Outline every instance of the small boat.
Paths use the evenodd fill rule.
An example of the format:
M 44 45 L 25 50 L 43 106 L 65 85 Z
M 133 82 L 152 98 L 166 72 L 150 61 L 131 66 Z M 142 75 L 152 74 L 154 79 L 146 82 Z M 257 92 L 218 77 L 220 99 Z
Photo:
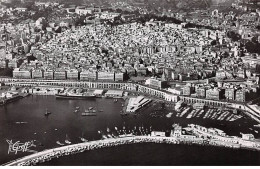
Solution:
M 80 111 L 77 109 L 73 112 L 76 113 Z
M 79 109 L 81 107 L 76 107 L 76 109 Z
M 83 137 L 83 136 L 84 135 L 82 131 L 82 136 L 80 137 L 79 137 L 82 142 L 87 142 L 88 140 Z
M 82 137 L 80 137 L 81 141 L 84 142 L 88 142 L 88 140 Z
M 171 118 L 173 114 L 172 112 L 168 113 L 166 116 L 167 118 Z
M 256 133 L 258 133 L 258 131 L 256 130 L 253 131 Z
M 55 129 L 56 132 L 58 129 Z
M 82 116 L 96 116 L 97 114 L 93 112 L 86 112 L 85 110 L 85 113 L 81 113 Z
M 14 122 L 17 124 L 27 124 L 29 122 Z
M 108 137 L 104 135 L 102 135 L 103 140 L 104 139 L 107 139 Z
M 65 143 L 67 144 L 71 144 L 71 142 L 70 142 L 67 134 L 66 133 L 66 138 Z
M 254 129 L 250 128 L 248 129 L 252 130 Z
M 62 146 L 66 145 L 60 142 L 60 141 L 56 141 L 57 144 L 61 146 Z
M 51 114 L 50 110 L 49 112 L 47 108 L 46 111 L 44 115 L 47 116 L 49 116 Z
M 93 108 L 94 107 L 89 107 L 89 110 L 92 110 Z
M 65 140 L 66 145 L 67 144 L 71 144 L 72 143 L 68 140 Z
M 260 129 L 260 124 L 256 124 L 258 125 L 254 125 L 254 127 L 259 127 Z
M 99 110 L 99 112 L 103 112 L 103 110 Z

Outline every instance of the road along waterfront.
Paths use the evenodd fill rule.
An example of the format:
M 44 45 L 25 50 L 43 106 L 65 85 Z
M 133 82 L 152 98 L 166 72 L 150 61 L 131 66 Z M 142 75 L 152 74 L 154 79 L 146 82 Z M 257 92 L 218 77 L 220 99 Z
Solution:
M 48 80 L 24 79 L 4 78 L 0 78 L 0 81 L 5 83 L 6 85 L 13 86 L 21 86 L 26 87 L 40 86 L 42 85 L 70 87 L 78 87 L 98 89 L 100 88 L 105 89 L 113 89 L 126 90 L 131 91 L 138 92 L 162 99 L 166 101 L 176 102 L 179 100 L 190 103 L 204 103 L 208 105 L 233 108 L 242 110 L 245 114 L 259 123 L 260 123 L 260 109 L 252 109 L 252 105 L 244 103 L 233 102 L 225 101 L 213 100 L 196 98 L 187 96 L 179 96 L 171 93 L 165 90 L 155 89 L 148 86 L 136 83 L 120 82 L 101 82 L 79 81 L 57 80 Z

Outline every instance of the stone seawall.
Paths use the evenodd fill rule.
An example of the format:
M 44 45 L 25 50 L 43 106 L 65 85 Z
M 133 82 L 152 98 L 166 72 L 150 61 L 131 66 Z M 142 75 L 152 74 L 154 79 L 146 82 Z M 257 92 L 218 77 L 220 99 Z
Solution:
M 58 158 L 62 156 L 75 154 L 89 150 L 99 149 L 100 148 L 111 147 L 128 144 L 149 143 L 154 143 L 177 144 L 184 144 L 193 145 L 193 144 L 197 145 L 206 146 L 206 145 L 226 147 L 231 148 L 237 148 L 235 149 L 242 148 L 242 147 L 236 144 L 232 144 L 219 141 L 220 142 L 213 142 L 205 139 L 199 138 L 189 139 L 185 138 L 173 137 L 162 137 L 142 136 L 130 136 L 132 137 L 111 138 L 107 139 L 88 142 L 70 145 L 47 150 L 26 156 L 8 163 L 4 164 L 6 166 L 18 166 L 23 165 L 21 166 L 35 165 L 48 161 L 54 158 Z

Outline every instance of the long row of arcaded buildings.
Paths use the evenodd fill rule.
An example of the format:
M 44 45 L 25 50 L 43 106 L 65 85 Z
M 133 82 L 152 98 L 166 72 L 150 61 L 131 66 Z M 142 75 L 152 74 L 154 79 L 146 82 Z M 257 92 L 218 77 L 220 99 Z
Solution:
M 28 79 L 37 79 L 56 80 L 67 80 L 65 79 L 74 80 L 86 80 L 86 81 L 90 80 L 119 81 L 124 81 L 126 76 L 126 74 L 122 72 L 108 71 L 89 71 L 91 70 L 83 71 L 81 72 L 75 69 L 71 70 L 60 70 L 56 71 L 52 70 L 42 70 L 36 69 L 38 70 L 32 70 L 22 69 L 16 68 L 13 72 L 13 77 L 15 78 Z

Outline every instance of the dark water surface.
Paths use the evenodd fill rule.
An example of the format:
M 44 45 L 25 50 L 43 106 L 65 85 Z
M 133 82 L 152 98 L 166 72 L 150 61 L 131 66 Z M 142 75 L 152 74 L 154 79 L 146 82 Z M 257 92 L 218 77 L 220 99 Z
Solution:
M 154 130 L 168 130 L 174 122 L 184 126 L 190 123 L 194 123 L 202 125 L 206 127 L 215 127 L 224 130 L 227 134 L 232 135 L 240 136 L 240 132 L 254 134 L 256 138 L 260 138 L 260 133 L 255 133 L 248 128 L 260 131 L 252 126 L 257 122 L 243 118 L 234 122 L 222 122 L 199 118 L 188 119 L 175 117 L 175 113 L 171 118 L 161 117 L 163 118 L 153 118 L 149 116 L 151 112 L 161 106 L 159 103 L 156 105 L 151 104 L 136 117 L 132 116 L 121 117 L 120 112 L 122 109 L 123 100 L 119 99 L 115 104 L 113 99 L 105 99 L 99 98 L 92 100 L 56 100 L 54 96 L 30 96 L 21 100 L 9 104 L 0 108 L 0 164 L 1 164 L 32 153 L 18 152 L 16 155 L 13 153 L 8 154 L 8 145 L 7 140 L 26 142 L 32 140 L 37 140 L 36 148 L 32 148 L 33 150 L 40 151 L 51 148 L 57 147 L 56 141 L 64 142 L 67 134 L 72 143 L 80 143 L 79 137 L 83 135 L 87 140 L 94 140 L 102 138 L 97 131 L 101 130 L 106 131 L 107 126 L 112 130 L 115 126 L 120 129 L 124 126 L 128 129 L 133 129 L 134 126 L 144 126 L 146 129 L 152 126 Z M 57 163 L 57 165 L 153 165 L 223 165 L 245 165 L 249 164 L 254 165 L 259 165 L 259 152 L 243 150 L 236 150 L 219 148 L 176 145 L 141 144 L 139 145 L 127 145 L 114 148 L 108 148 L 100 150 L 91 151 L 80 154 L 67 157 L 63 157 L 45 164 L 53 165 Z M 97 116 L 89 117 L 91 116 L 82 117 L 80 113 L 92 106 L 97 110 L 103 110 L 103 112 L 97 112 Z M 46 108 L 52 113 L 47 119 L 44 115 Z M 165 115 L 170 111 L 175 112 L 170 108 L 166 108 L 169 110 L 162 110 Z M 75 107 L 80 106 L 79 113 L 74 113 Z M 16 124 L 16 122 L 28 122 L 25 124 Z
M 120 165 L 124 166 L 131 165 L 160 165 L 164 166 L 169 165 L 195 166 L 202 165 L 212 165 L 216 166 L 231 165 L 260 165 L 260 154 L 259 152 L 244 150 L 237 150 L 214 147 L 205 147 L 195 146 L 177 145 L 159 144 L 149 143 L 143 143 L 145 144 L 125 145 L 114 148 L 107 148 L 90 151 L 78 154 L 71 156 L 66 156 L 41 164 L 42 165 L 55 166 L 53 165 L 79 166 L 88 165 L 92 166 L 101 165 Z

